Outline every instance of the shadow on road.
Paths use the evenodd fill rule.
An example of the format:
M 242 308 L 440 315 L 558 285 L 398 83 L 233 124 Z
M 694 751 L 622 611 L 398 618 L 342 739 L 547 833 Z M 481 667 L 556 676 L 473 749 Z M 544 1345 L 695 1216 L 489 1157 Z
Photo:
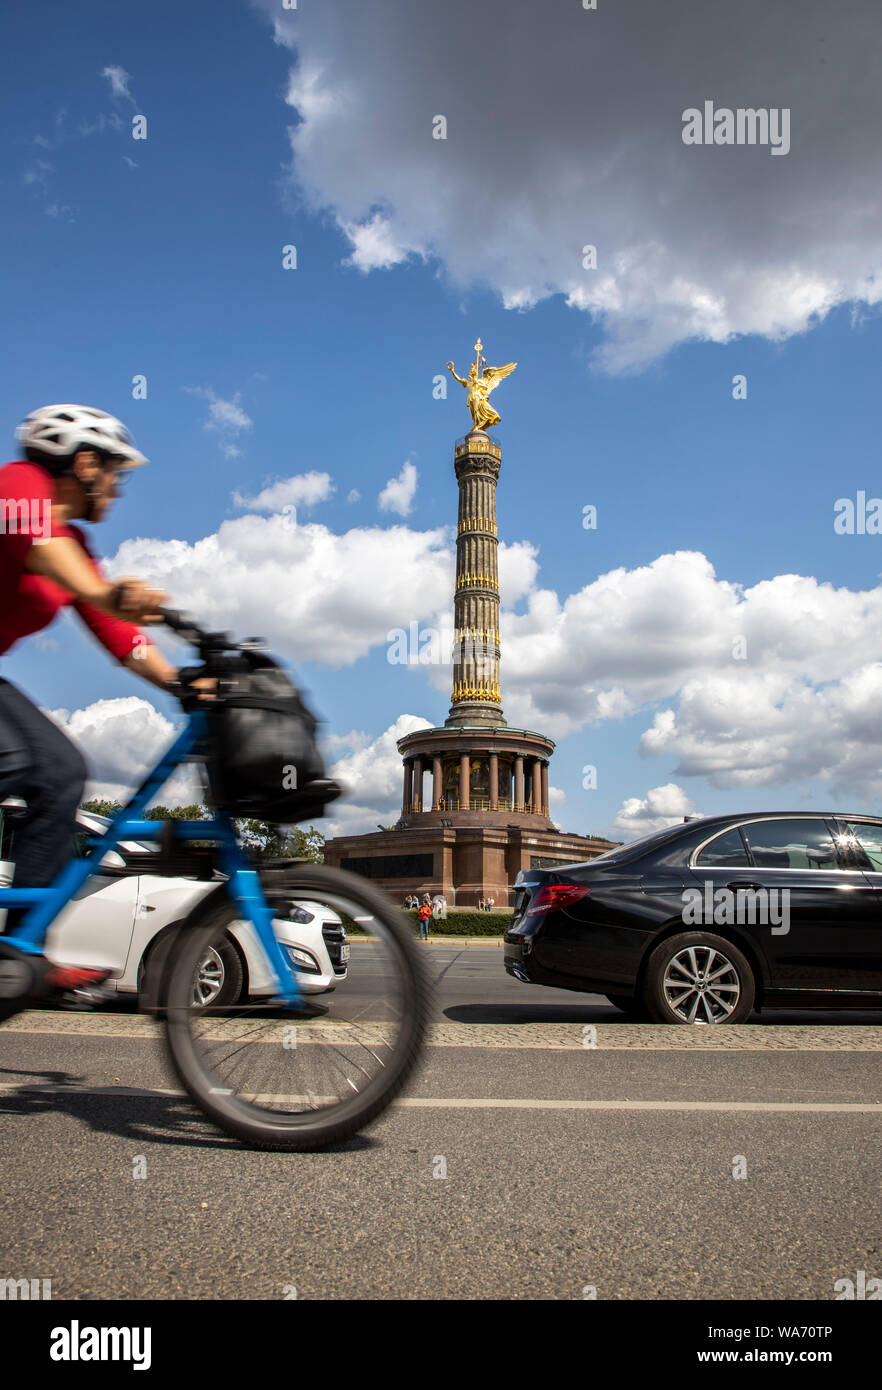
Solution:
M 597 1023 L 614 1024 L 631 1028 L 647 1026 L 648 1020 L 631 1018 L 605 1002 L 581 1004 L 484 1004 L 478 1003 L 453 1005 L 442 1010 L 444 1017 L 451 1022 L 475 1025 L 524 1025 L 540 1023 L 572 1024 Z M 834 1027 L 882 1026 L 882 1015 L 879 1011 L 821 1010 L 775 1010 L 762 1013 L 754 1012 L 747 1021 L 750 1025 L 795 1027 L 800 1026 Z
M 538 1023 L 554 1023 L 615 1022 L 624 1023 L 628 1021 L 620 1011 L 605 1003 L 562 1005 L 520 1004 L 489 1004 L 473 1003 L 448 1006 L 442 1010 L 444 1017 L 452 1022 L 475 1025 L 488 1024 L 524 1025 Z
M 242 1150 L 251 1147 L 222 1133 L 196 1109 L 186 1097 L 161 1095 L 145 1089 L 143 1094 L 96 1093 L 78 1089 L 84 1078 L 58 1070 L 47 1071 L 0 1069 L 0 1081 L 22 1076 L 21 1089 L 0 1091 L 0 1116 L 50 1114 L 68 1117 L 98 1133 L 110 1134 L 144 1145 L 177 1145 L 189 1148 Z M 378 1147 L 378 1141 L 359 1134 L 343 1142 L 315 1152 L 346 1152 Z M 70 1087 L 70 1091 L 58 1091 L 55 1087 Z

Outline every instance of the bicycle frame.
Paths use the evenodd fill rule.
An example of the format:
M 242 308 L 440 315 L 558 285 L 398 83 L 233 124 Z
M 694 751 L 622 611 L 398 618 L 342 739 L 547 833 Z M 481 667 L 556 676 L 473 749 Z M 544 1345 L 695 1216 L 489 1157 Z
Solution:
M 112 819 L 105 833 L 86 857 L 69 861 L 50 886 L 37 889 L 13 887 L 0 890 L 0 908 L 28 908 L 24 917 L 12 932 L 0 936 L 0 941 L 28 954 L 41 955 L 51 923 L 91 876 L 100 872 L 103 857 L 123 840 L 156 838 L 158 821 L 143 819 L 145 808 L 180 764 L 204 757 L 209 743 L 206 715 L 198 711 L 189 713 L 187 724 L 126 805 Z M 220 845 L 219 866 L 228 877 L 228 892 L 244 918 L 252 923 L 276 979 L 280 1001 L 288 1007 L 298 1006 L 303 998 L 295 974 L 272 930 L 272 914 L 261 887 L 258 873 L 238 843 L 230 815 L 218 811 L 213 820 L 196 822 L 172 821 L 173 835 L 178 841 L 209 840 Z

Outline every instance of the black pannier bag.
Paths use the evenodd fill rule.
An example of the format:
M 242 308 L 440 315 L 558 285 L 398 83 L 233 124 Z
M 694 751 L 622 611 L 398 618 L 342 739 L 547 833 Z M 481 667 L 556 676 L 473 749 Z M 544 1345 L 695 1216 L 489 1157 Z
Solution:
M 217 807 L 239 817 L 252 817 L 273 823 L 292 824 L 323 816 L 327 804 L 341 794 L 341 786 L 326 777 L 324 764 L 316 740 L 317 722 L 284 671 L 264 651 L 241 651 L 226 673 L 218 678 L 217 701 L 201 702 L 200 707 L 207 715 L 212 750 L 207 765 L 212 797 Z

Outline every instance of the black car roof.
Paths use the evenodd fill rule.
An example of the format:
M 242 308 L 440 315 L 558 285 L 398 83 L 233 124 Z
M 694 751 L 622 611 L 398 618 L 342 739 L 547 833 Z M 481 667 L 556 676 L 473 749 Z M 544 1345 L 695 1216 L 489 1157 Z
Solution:
M 695 818 L 683 823 L 683 827 L 720 822 L 751 820 L 766 818 L 785 819 L 807 818 L 818 819 L 830 818 L 844 820 L 852 820 L 857 819 L 882 823 L 882 817 L 865 812 L 851 812 L 847 813 L 827 810 L 801 810 L 797 811 L 781 810 L 729 813 L 720 813 L 710 816 Z M 673 825 L 672 829 L 679 828 Z

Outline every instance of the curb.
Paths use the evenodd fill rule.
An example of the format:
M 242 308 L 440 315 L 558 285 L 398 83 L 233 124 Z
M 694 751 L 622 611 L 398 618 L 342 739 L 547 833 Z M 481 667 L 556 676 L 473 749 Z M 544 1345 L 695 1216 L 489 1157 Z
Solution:
M 448 936 L 431 936 L 426 944 L 458 945 L 467 946 L 489 946 L 501 947 L 504 943 L 502 937 L 470 937 Z M 360 941 L 375 942 L 379 939 L 373 936 L 361 935 L 356 936 L 347 934 L 347 941 L 351 943 Z M 419 943 L 419 938 L 415 933 L 413 939 Z

